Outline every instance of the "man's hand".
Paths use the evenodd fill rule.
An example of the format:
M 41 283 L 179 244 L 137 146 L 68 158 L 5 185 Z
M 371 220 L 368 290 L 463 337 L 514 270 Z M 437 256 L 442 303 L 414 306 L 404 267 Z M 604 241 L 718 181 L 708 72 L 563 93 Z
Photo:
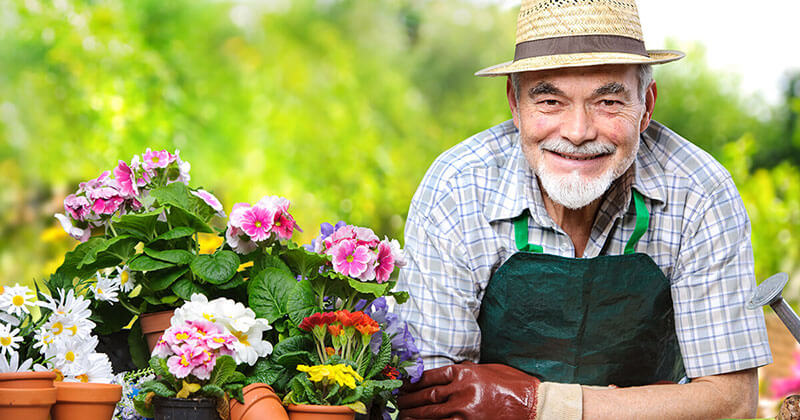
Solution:
M 536 378 L 509 366 L 498 364 L 476 364 L 469 362 L 457 364 L 426 371 L 418 383 L 408 385 L 402 389 L 403 394 L 398 398 L 401 419 L 441 419 L 445 418 L 466 419 L 536 419 L 537 389 L 541 382 Z

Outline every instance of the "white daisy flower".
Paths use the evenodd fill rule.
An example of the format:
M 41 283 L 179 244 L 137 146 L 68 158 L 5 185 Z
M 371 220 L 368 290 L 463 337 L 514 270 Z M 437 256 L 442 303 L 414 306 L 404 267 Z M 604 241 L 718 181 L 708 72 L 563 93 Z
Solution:
M 75 362 L 73 369 L 73 375 L 64 378 L 64 382 L 103 383 L 111 383 L 114 379 L 111 362 L 106 354 L 100 353 L 91 353 Z
M 0 353 L 3 357 L 9 354 L 16 354 L 19 347 L 19 343 L 23 341 L 23 337 L 19 336 L 19 329 L 16 328 L 12 330 L 10 326 L 2 324 L 0 324 Z
M 63 289 L 58 289 L 58 300 L 50 296 L 46 296 L 47 302 L 40 302 L 40 306 L 51 310 L 53 314 L 68 317 L 74 317 L 78 319 L 88 319 L 91 315 L 91 311 L 88 309 L 91 301 L 81 296 L 76 296 L 73 289 L 66 291 Z
M 36 332 L 34 336 L 34 342 L 33 347 L 39 350 L 40 353 L 44 353 L 47 349 L 54 341 L 55 337 L 52 331 L 44 327 L 40 327 Z
M 136 285 L 132 274 L 127 265 L 122 266 L 124 267 L 115 267 L 118 277 L 117 275 L 120 290 L 124 293 L 128 293 L 134 289 Z
M 27 359 L 20 364 L 19 361 L 19 354 L 15 352 L 11 354 L 11 358 L 7 360 L 5 356 L 0 356 L 0 373 L 26 372 L 30 371 L 33 363 L 33 359 Z
M 21 286 L 17 283 L 14 287 L 5 287 L 4 292 L 0 297 L 1 302 L 0 306 L 4 307 L 6 312 L 19 316 L 30 313 L 28 307 L 37 305 L 34 300 L 35 296 L 32 290 L 25 286 Z
M 45 353 L 45 358 L 51 360 L 53 367 L 62 373 L 66 377 L 81 374 L 84 369 L 81 364 L 90 354 L 94 353 L 99 340 L 95 336 L 91 336 L 87 339 L 82 340 L 73 338 L 57 340 L 49 347 Z
M 117 296 L 120 286 L 116 279 L 112 279 L 102 276 L 98 271 L 97 276 L 97 282 L 90 287 L 96 299 L 102 301 L 107 301 L 113 303 L 118 301 Z

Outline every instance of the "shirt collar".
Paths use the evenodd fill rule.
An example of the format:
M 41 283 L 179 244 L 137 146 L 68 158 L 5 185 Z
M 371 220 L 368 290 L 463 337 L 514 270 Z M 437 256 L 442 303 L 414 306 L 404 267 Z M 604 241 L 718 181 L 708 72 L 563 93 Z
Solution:
M 541 226 L 548 226 L 554 223 L 546 212 L 538 182 L 522 151 L 517 130 L 511 134 L 514 151 L 500 170 L 498 183 L 489 195 L 484 205 L 484 214 L 490 222 L 515 218 L 528 208 L 535 222 Z M 627 209 L 630 198 L 630 186 L 650 200 L 664 203 L 666 199 L 666 190 L 663 170 L 654 157 L 650 148 L 653 143 L 652 139 L 643 134 L 640 138 L 640 145 L 637 157 L 631 169 L 611 186 L 612 190 L 608 195 L 616 205 L 611 204 L 613 214 Z

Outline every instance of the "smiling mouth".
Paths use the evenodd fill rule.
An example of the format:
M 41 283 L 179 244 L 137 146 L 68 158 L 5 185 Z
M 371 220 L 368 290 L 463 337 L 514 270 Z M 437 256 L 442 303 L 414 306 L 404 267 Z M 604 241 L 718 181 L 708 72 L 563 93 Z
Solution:
M 603 157 L 607 156 L 611 153 L 606 153 L 589 155 L 567 154 L 555 152 L 556 151 L 550 151 L 550 152 L 564 159 L 580 161 L 585 161 Z

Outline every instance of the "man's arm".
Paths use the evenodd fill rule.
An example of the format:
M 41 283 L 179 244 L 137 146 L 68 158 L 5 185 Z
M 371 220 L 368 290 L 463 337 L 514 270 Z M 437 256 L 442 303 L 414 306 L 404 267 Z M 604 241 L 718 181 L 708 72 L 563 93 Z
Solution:
M 747 370 L 717 375 L 707 376 L 693 379 L 691 383 L 682 385 L 654 385 L 639 387 L 608 389 L 593 387 L 583 387 L 583 418 L 595 420 L 612 419 L 687 419 L 751 418 L 755 416 L 758 398 L 758 380 L 757 369 L 753 368 Z

